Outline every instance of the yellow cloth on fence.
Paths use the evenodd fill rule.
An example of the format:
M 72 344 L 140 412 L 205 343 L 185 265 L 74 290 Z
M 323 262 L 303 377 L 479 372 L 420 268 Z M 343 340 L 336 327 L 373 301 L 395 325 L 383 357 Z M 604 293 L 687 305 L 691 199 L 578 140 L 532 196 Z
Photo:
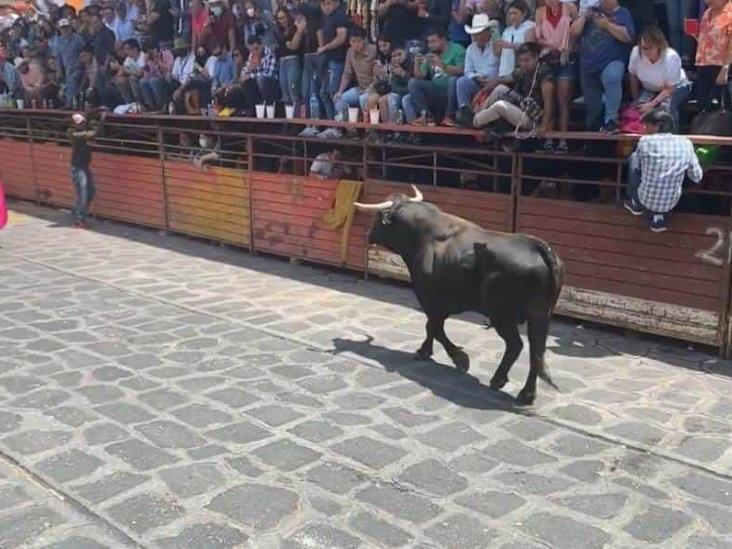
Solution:
M 355 213 L 354 203 L 358 198 L 364 183 L 358 181 L 340 180 L 336 188 L 335 197 L 330 209 L 324 215 L 323 220 L 333 229 L 342 228 L 341 239 L 341 262 L 346 263 L 348 254 L 348 247 L 350 231 Z

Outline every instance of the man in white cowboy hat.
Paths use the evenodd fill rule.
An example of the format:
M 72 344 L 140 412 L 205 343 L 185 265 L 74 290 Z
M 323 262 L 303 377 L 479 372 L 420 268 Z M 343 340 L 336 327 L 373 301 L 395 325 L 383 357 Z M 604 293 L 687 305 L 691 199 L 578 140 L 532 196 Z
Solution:
M 71 175 L 76 197 L 75 206 L 73 213 L 75 220 L 75 228 L 88 228 L 89 208 L 96 191 L 94 180 L 90 167 L 92 153 L 89 141 L 96 137 L 106 116 L 106 111 L 102 113 L 100 123 L 90 123 L 84 114 L 77 112 L 71 115 L 71 124 L 66 133 L 71 143 Z
M 498 77 L 499 59 L 494 50 L 495 37 L 499 36 L 499 22 L 491 19 L 487 14 L 479 13 L 473 17 L 471 24 L 465 26 L 465 31 L 472 36 L 472 42 L 467 48 L 465 60 L 464 75 L 457 79 L 451 98 L 449 111 L 445 123 L 450 126 L 453 117 L 459 120 L 464 119 L 467 124 L 471 124 L 471 119 L 468 115 L 473 97 L 486 85 Z

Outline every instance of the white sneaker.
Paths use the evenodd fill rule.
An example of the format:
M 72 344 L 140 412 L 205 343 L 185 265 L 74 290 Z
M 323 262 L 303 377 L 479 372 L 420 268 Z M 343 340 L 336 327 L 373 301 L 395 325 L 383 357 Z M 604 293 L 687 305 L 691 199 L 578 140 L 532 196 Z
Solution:
M 316 135 L 320 138 L 329 139 L 340 139 L 343 135 L 342 131 L 338 128 L 328 128 Z
M 319 130 L 314 126 L 308 126 L 303 130 L 302 130 L 298 135 L 302 137 L 313 137 L 318 136 L 319 132 Z

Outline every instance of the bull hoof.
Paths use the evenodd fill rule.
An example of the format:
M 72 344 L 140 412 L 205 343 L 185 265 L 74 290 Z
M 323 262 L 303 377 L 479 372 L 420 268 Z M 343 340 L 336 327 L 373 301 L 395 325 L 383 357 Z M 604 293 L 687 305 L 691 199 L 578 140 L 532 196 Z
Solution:
M 516 404 L 519 406 L 529 406 L 533 405 L 536 397 L 536 392 L 530 392 L 523 390 L 516 396 Z
M 490 388 L 497 391 L 500 390 L 508 383 L 509 379 L 506 377 L 501 378 L 493 377 L 490 382 Z
M 419 349 L 414 353 L 413 358 L 414 360 L 419 361 L 430 361 L 433 353 L 428 351 L 425 351 L 421 349 Z
M 455 366 L 459 371 L 463 373 L 467 373 L 470 367 L 470 360 L 468 355 L 464 351 L 457 349 L 451 357 Z

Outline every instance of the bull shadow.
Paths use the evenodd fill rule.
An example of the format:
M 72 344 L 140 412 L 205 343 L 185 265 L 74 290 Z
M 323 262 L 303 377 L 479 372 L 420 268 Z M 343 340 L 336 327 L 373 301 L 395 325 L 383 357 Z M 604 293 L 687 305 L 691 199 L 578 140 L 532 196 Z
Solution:
M 377 363 L 387 372 L 392 372 L 429 390 L 434 395 L 444 399 L 460 407 L 481 410 L 500 410 L 516 412 L 525 412 L 527 408 L 517 406 L 514 398 L 506 392 L 494 390 L 469 373 L 461 373 L 451 364 L 447 365 L 433 361 L 415 361 L 412 353 L 389 348 L 373 343 L 374 338 L 367 335 L 364 341 L 346 338 L 336 338 L 332 339 L 333 349 L 329 351 L 334 355 L 349 354 L 358 358 Z

